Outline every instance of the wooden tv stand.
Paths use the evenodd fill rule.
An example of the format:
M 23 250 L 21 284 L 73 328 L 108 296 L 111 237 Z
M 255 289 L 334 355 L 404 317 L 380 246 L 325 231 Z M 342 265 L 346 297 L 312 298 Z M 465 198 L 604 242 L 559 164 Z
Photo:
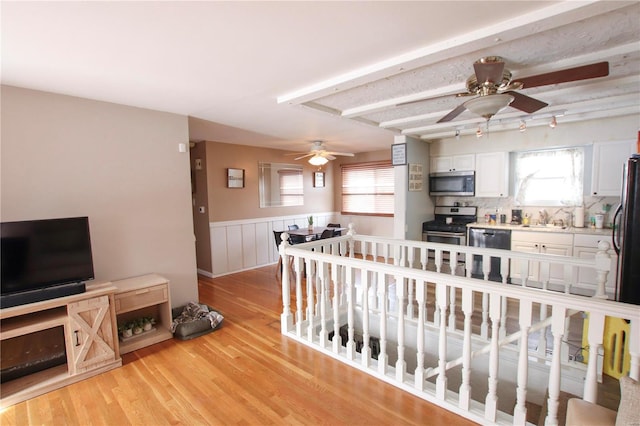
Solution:
M 110 283 L 96 283 L 87 286 L 86 292 L 39 302 L 0 309 L 0 340 L 4 341 L 16 337 L 27 335 L 56 327 L 62 327 L 64 331 L 64 341 L 67 363 L 3 383 L 0 388 L 0 407 L 4 408 L 9 406 L 121 366 L 122 362 L 118 346 L 114 295 L 117 288 Z

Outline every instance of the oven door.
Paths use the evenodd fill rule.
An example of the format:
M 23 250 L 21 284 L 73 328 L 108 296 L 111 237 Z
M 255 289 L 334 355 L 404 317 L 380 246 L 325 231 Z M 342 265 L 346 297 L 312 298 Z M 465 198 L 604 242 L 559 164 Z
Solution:
M 464 232 L 442 231 L 426 231 L 423 235 L 423 240 L 429 242 L 456 245 L 466 245 L 466 235 Z M 447 262 L 450 260 L 450 256 L 448 252 L 442 254 L 442 259 Z M 435 252 L 432 250 L 428 250 L 428 256 L 431 260 L 435 258 Z M 459 262 L 464 263 L 464 259 L 459 259 Z

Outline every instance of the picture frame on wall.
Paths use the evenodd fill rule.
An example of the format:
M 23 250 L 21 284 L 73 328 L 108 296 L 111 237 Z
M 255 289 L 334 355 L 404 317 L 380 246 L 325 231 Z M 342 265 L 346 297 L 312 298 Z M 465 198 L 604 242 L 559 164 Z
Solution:
M 244 169 L 228 168 L 227 171 L 227 188 L 244 188 Z
M 316 187 L 324 187 L 325 185 L 325 176 L 324 172 L 314 172 L 313 177 L 313 186 Z
M 391 150 L 392 166 L 404 165 L 408 164 L 407 163 L 407 153 L 406 149 L 407 149 L 406 143 L 402 143 L 396 144 L 391 145 Z

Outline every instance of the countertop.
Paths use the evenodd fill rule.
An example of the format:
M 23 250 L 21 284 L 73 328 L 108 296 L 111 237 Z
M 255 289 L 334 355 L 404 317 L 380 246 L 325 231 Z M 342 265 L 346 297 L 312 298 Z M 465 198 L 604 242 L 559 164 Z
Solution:
M 580 228 L 572 227 L 566 227 L 566 228 L 554 226 L 531 225 L 531 226 L 505 224 L 492 224 L 477 222 L 467 224 L 467 227 L 511 230 L 535 232 L 567 233 L 574 234 L 604 235 L 611 236 L 612 232 L 612 228 L 607 228 L 599 229 L 587 227 Z

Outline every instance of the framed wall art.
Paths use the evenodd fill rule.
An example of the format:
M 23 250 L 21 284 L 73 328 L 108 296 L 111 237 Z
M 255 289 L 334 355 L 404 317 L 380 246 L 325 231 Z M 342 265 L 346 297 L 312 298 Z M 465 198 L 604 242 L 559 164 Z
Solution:
M 324 172 L 314 172 L 313 175 L 313 186 L 316 187 L 324 187 L 325 185 L 325 176 Z
M 392 164 L 393 166 L 402 165 L 407 165 L 407 153 L 406 151 L 407 147 L 405 142 L 400 144 L 395 144 L 391 145 L 391 152 Z
M 244 169 L 227 168 L 227 188 L 244 188 Z

